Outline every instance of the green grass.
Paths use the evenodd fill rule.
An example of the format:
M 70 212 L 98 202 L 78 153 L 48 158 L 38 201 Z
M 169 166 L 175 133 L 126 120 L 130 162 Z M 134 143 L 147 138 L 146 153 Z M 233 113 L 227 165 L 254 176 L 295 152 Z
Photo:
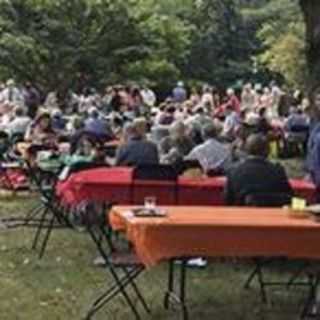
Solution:
M 78 320 L 83 318 L 90 304 L 95 298 L 108 284 L 109 279 L 105 269 L 94 267 L 92 263 L 97 254 L 96 249 L 86 233 L 59 230 L 54 232 L 49 244 L 46 255 L 40 262 L 37 256 L 30 248 L 34 230 L 26 229 L 5 230 L 0 228 L 0 320 Z M 307 292 L 301 288 L 288 291 L 284 288 L 274 289 L 267 289 L 272 303 L 268 305 L 261 304 L 258 288 L 255 284 L 251 290 L 243 290 L 243 284 L 253 265 L 248 262 L 219 260 L 212 261 L 205 270 L 188 270 L 188 303 L 191 312 L 190 319 L 261 320 L 288 320 L 297 319 Z M 162 305 L 163 298 L 166 287 L 166 265 L 164 264 L 143 274 L 138 283 L 153 311 L 152 316 L 145 316 L 145 319 L 179 319 L 179 313 L 171 311 L 165 311 Z M 124 302 L 119 298 L 98 313 L 95 319 L 100 320 L 122 320 L 131 319 L 130 313 Z M 34 199 L 13 200 L 0 200 L 0 217 L 5 217 L 21 214 L 33 205 Z M 282 271 L 279 265 L 267 270 L 266 276 L 273 279 L 286 279 L 289 275 L 286 264 Z M 301 165 L 293 164 L 291 176 L 299 176 Z M 297 268 L 296 264 L 292 263 L 291 268 Z
M 89 305 L 101 290 L 105 288 L 108 282 L 108 274 L 103 269 L 95 267 L 91 264 L 97 253 L 94 245 L 85 233 L 70 231 L 55 231 L 49 244 L 46 256 L 40 262 L 36 253 L 30 250 L 33 230 L 28 229 L 2 230 L 0 232 L 0 300 L 1 320 L 10 320 L 14 319 L 23 320 L 47 320 L 82 319 Z M 203 270 L 190 269 L 188 280 L 188 302 L 191 312 L 191 319 L 267 319 L 277 320 L 284 319 L 298 319 L 298 315 L 301 309 L 301 304 L 306 296 L 306 290 L 301 288 L 287 291 L 283 288 L 276 290 L 272 289 L 268 290 L 272 304 L 267 306 L 263 305 L 260 301 L 259 292 L 256 285 L 250 290 L 244 290 L 242 286 L 248 273 L 253 268 L 250 263 L 218 260 L 210 263 L 209 267 Z M 166 264 L 145 273 L 138 282 L 153 310 L 153 314 L 144 319 L 177 319 L 179 314 L 175 312 L 165 312 L 162 306 L 163 297 L 166 286 Z M 118 299 L 97 315 L 95 319 L 110 319 L 123 320 L 131 318 L 129 310 L 121 299 Z M 31 206 L 33 200 L 27 199 L 0 203 L 0 216 L 7 216 L 21 212 Z M 272 270 L 268 270 L 267 277 L 283 279 L 288 277 L 287 269 L 280 271 L 278 266 Z

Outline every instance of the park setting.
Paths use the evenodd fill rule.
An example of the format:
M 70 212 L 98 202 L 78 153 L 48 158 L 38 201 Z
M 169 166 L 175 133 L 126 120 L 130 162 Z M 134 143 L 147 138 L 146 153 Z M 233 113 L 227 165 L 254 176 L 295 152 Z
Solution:
M 157 319 L 296 320 L 320 319 L 320 1 L 314 0 L 0 0 L 0 320 L 94 320 Z

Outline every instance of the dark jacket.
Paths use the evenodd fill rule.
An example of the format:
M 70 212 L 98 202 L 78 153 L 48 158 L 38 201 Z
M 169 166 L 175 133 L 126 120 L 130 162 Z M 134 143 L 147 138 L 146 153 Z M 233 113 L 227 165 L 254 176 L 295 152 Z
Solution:
M 141 139 L 133 139 L 124 145 L 119 148 L 116 159 L 116 166 L 135 166 L 147 164 L 159 164 L 159 158 L 157 146 L 153 143 L 149 141 Z
M 246 205 L 246 197 L 255 194 L 286 194 L 290 196 L 293 195 L 293 192 L 284 169 L 281 165 L 272 163 L 264 158 L 254 157 L 250 157 L 230 170 L 227 176 L 227 182 L 225 190 L 225 202 L 229 205 Z

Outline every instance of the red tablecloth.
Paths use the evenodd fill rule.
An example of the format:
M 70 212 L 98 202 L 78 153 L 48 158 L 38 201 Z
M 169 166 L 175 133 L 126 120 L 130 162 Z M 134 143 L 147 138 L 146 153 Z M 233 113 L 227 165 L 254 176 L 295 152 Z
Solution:
M 133 174 L 132 176 L 133 169 L 129 168 L 100 168 L 96 169 L 88 170 L 72 174 L 65 182 L 60 182 L 57 187 L 58 196 L 62 199 L 63 202 L 69 205 L 75 205 L 81 202 L 90 200 L 95 201 L 111 201 L 123 204 L 131 204 L 132 180 Z
M 224 205 L 224 198 L 223 193 L 226 180 L 224 177 L 206 178 L 186 178 L 182 177 L 179 179 L 178 198 L 178 203 L 181 205 L 200 205 L 204 206 L 217 205 Z
M 178 189 L 178 184 L 168 181 L 141 181 L 138 180 L 133 182 L 133 204 L 140 205 L 144 204 L 145 197 L 151 196 L 155 196 L 157 199 L 157 203 L 161 204 L 170 205 L 177 205 Z
M 139 205 L 143 204 L 145 196 L 156 196 L 158 205 L 196 205 L 201 206 L 224 205 L 224 199 L 223 194 L 226 180 L 225 177 L 206 178 L 199 178 L 193 179 L 181 177 L 177 183 L 165 181 L 133 181 L 133 169 L 129 168 L 101 168 L 81 172 L 71 175 L 67 181 L 63 182 L 58 185 L 58 194 L 66 204 L 75 205 L 84 200 L 101 201 L 112 201 L 122 205 L 131 204 Z M 304 198 L 310 203 L 315 203 L 316 188 L 312 183 L 302 180 L 291 180 L 291 184 L 295 192 L 296 196 Z

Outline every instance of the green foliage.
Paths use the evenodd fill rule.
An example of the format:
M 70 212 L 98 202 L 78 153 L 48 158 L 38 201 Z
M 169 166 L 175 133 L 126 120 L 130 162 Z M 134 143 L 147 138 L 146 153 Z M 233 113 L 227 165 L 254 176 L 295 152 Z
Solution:
M 258 58 L 259 62 L 270 70 L 275 73 L 281 74 L 289 85 L 301 87 L 305 85 L 307 65 L 305 55 L 305 29 L 302 17 L 297 1 L 285 0 L 272 0 L 267 6 L 263 8 L 263 13 L 261 13 L 262 9 L 258 10 L 258 16 L 264 15 L 263 23 L 257 34 L 261 42 L 261 52 Z
M 118 81 L 147 79 L 162 88 L 170 86 L 179 79 L 207 82 L 215 84 L 230 85 L 238 80 L 253 77 L 253 57 L 259 55 L 259 62 L 271 72 L 280 73 L 291 84 L 299 84 L 303 79 L 304 62 L 303 55 L 303 22 L 299 14 L 297 1 L 281 0 L 86 0 L 0 0 L 0 79 L 13 77 L 20 81 L 32 79 L 47 90 L 57 88 L 63 91 L 70 87 L 76 88 L 84 76 L 93 85 L 100 86 Z
M 239 8 L 234 0 L 223 1 L 219 0 L 204 0 L 198 2 L 191 15 L 190 19 L 196 28 L 193 34 L 192 45 L 187 65 L 185 67 L 185 71 L 188 76 L 195 79 L 200 79 L 207 82 L 226 85 L 235 82 L 238 78 L 247 77 L 251 70 L 251 64 L 250 57 L 253 49 L 251 41 L 248 36 Z

